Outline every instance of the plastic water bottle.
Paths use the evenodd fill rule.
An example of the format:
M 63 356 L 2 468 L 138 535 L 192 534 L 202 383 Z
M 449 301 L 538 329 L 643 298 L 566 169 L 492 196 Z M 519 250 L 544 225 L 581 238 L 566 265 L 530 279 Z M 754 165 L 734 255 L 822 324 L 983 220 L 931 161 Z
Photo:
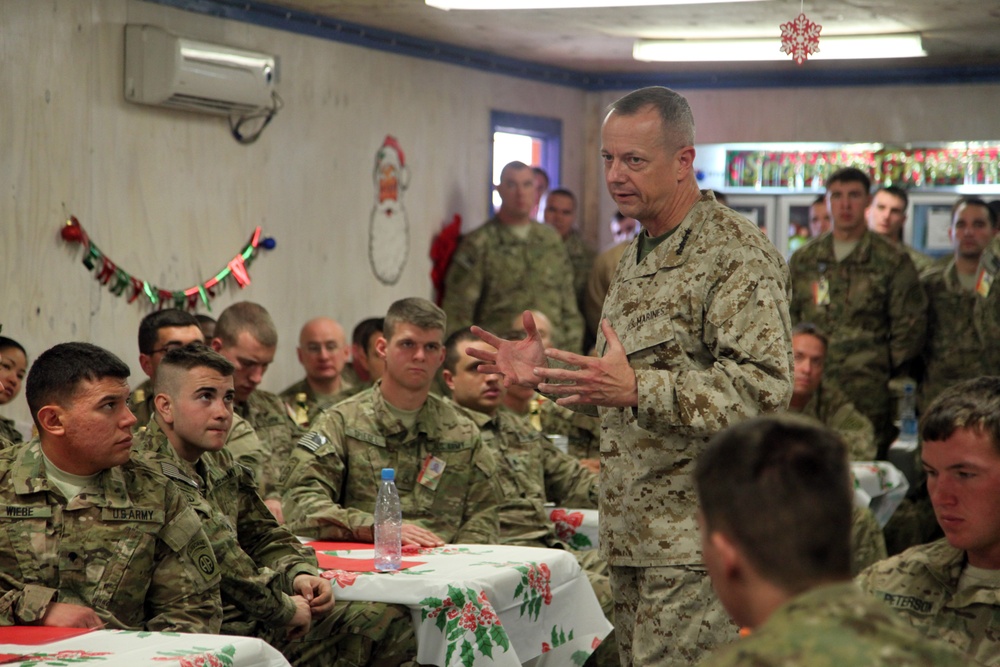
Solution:
M 896 440 L 890 447 L 887 453 L 887 459 L 903 473 L 912 489 L 917 489 L 921 476 L 920 467 L 918 463 L 918 421 L 916 415 L 916 384 L 908 381 L 903 387 L 903 395 L 900 402 L 899 434 Z
M 394 468 L 383 468 L 381 474 L 381 484 L 376 501 L 374 516 L 374 568 L 379 571 L 390 571 L 399 569 L 401 562 L 401 539 L 402 517 L 400 501 L 394 481 Z

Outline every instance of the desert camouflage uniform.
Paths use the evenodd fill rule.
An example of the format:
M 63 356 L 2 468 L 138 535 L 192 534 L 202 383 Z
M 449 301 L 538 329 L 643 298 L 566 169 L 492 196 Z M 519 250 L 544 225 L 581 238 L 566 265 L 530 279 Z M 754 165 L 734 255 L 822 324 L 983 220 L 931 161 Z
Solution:
M 735 636 L 735 628 L 713 594 L 701 558 L 692 473 L 697 457 L 715 432 L 747 418 L 787 409 L 792 390 L 792 364 L 787 297 L 788 272 L 784 260 L 762 232 L 741 216 L 715 202 L 713 193 L 707 191 L 668 238 L 636 265 L 638 239 L 625 248 L 602 311 L 619 337 L 637 378 L 638 408 L 601 408 L 600 549 L 611 566 L 617 633 L 625 665 L 691 664 L 708 649 Z M 604 355 L 607 341 L 598 335 L 597 354 Z
M 599 254 L 595 259 L 587 282 L 583 312 L 587 329 L 595 339 L 600 326 L 601 315 L 606 297 L 615 271 L 620 263 L 626 248 L 630 246 L 630 242 L 626 241 L 618 244 Z
M 234 404 L 234 413 L 245 419 L 253 429 L 262 446 L 267 458 L 261 465 L 258 483 L 263 498 L 280 498 L 282 490 L 278 485 L 278 476 L 293 447 L 305 431 L 295 423 L 281 399 L 275 394 L 258 389 L 251 393 L 246 402 Z M 230 450 L 238 459 L 244 453 L 231 446 Z
M 284 515 L 289 529 L 298 535 L 322 539 L 373 541 L 373 513 L 382 468 L 394 468 L 404 521 L 424 527 L 450 543 L 497 543 L 499 527 L 497 509 L 501 497 L 496 477 L 496 460 L 490 449 L 483 445 L 477 426 L 450 403 L 430 395 L 419 412 L 414 427 L 410 431 L 392 415 L 379 384 L 326 410 L 294 449 L 282 475 Z M 426 477 L 424 483 L 418 481 L 433 456 L 445 465 L 436 485 Z
M 700 663 L 700 667 L 728 667 L 743 666 L 768 667 L 968 667 L 968 660 L 948 646 L 924 639 L 883 606 L 867 598 L 850 583 L 837 583 L 817 587 L 799 595 L 781 606 L 760 626 L 749 635 L 718 651 L 709 658 Z
M 555 434 L 568 436 L 568 453 L 578 459 L 599 459 L 600 427 L 600 421 L 597 417 L 574 411 L 569 408 L 561 406 L 544 396 L 539 396 L 539 420 L 542 434 L 551 435 Z
M 585 241 L 576 229 L 571 229 L 567 237 L 563 240 L 564 246 L 568 254 L 573 271 L 574 294 L 576 295 L 578 309 L 582 316 L 584 305 L 584 299 L 586 291 L 586 286 L 595 257 L 595 253 Z
M 571 508 L 597 508 L 597 476 L 580 466 L 576 459 L 560 451 L 519 416 L 502 409 L 493 417 L 473 410 L 459 408 L 480 427 L 484 443 L 492 448 L 498 461 L 497 476 L 503 497 L 499 510 L 500 522 L 500 543 L 520 546 L 569 549 L 568 545 L 557 537 L 554 526 L 544 506 L 547 501 Z M 593 550 L 573 552 L 588 578 L 607 618 L 614 624 L 614 608 L 606 562 Z M 617 645 L 613 631 L 601 644 L 594 657 L 597 666 L 620 665 Z
M 301 574 L 318 575 L 315 553 L 300 543 L 290 532 L 278 525 L 258 494 L 251 470 L 237 463 L 226 449 L 203 454 L 195 465 L 180 458 L 156 422 L 152 422 L 136 443 L 137 457 L 152 467 L 158 468 L 181 490 L 200 517 L 220 565 L 223 612 L 222 634 L 258 636 L 282 650 L 295 665 L 398 665 L 413 658 L 417 648 L 407 607 L 363 602 L 338 602 L 326 616 L 315 619 L 307 635 L 291 642 L 285 638 L 286 627 L 295 613 L 293 581 Z M 373 646 L 379 646 L 379 655 L 371 656 Z
M 855 249 L 839 263 L 835 258 L 832 233 L 823 234 L 793 254 L 789 263 L 792 281 L 790 312 L 793 322 L 813 322 L 830 337 L 825 372 L 847 395 L 856 408 L 868 417 L 874 427 L 879 456 L 883 457 L 894 436 L 895 403 L 887 384 L 892 376 L 920 354 L 925 339 L 927 302 L 915 268 L 906 254 L 879 235 L 866 230 Z M 829 287 L 829 305 L 815 305 L 814 289 L 824 277 Z
M 887 557 L 886 545 L 882 530 L 872 512 L 866 508 L 854 507 L 852 511 L 851 542 L 851 575 L 856 575 L 869 566 Z
M 984 665 L 1000 665 L 1000 588 L 984 586 L 974 582 L 960 589 L 960 578 L 966 563 L 965 552 L 952 547 L 943 539 L 932 543 L 917 546 L 877 564 L 863 572 L 856 580 L 861 588 L 902 615 L 924 636 L 951 644 Z
M 219 632 L 222 615 L 219 593 L 220 570 L 198 517 L 179 492 L 157 471 L 132 461 L 101 472 L 96 481 L 68 502 L 47 478 L 40 444 L 37 438 L 0 453 L 0 625 L 33 624 L 42 617 L 51 601 L 89 606 L 110 629 L 211 633 Z
M 343 382 L 339 391 L 329 396 L 319 397 L 309 384 L 307 379 L 303 379 L 289 386 L 279 394 L 279 398 L 284 402 L 287 411 L 295 415 L 295 420 L 298 425 L 306 430 L 324 409 L 356 393 L 351 391 L 353 387 Z M 305 395 L 304 407 L 306 412 L 304 421 L 299 419 L 298 410 L 300 406 L 298 400 L 300 394 Z
M 22 442 L 23 438 L 20 432 L 17 428 L 13 420 L 4 417 L 0 417 L 0 448 L 7 447 L 14 444 L 18 444 Z
M 943 390 L 956 382 L 985 375 L 987 370 L 986 357 L 989 345 L 997 346 L 996 338 L 982 339 L 973 323 L 973 316 L 978 298 L 975 292 L 963 289 L 959 281 L 953 259 L 944 267 L 933 270 L 921 276 L 921 282 L 929 300 L 927 340 L 923 352 L 925 374 L 920 389 L 920 406 L 927 406 Z
M 877 452 L 874 437 L 874 428 L 871 422 L 866 416 L 856 409 L 844 392 L 832 380 L 824 380 L 804 407 L 801 414 L 814 418 L 828 428 L 840 435 L 848 447 L 849 459 L 859 461 L 868 461 L 875 460 Z
M 495 333 L 507 333 L 515 318 L 527 309 L 540 310 L 548 316 L 554 325 L 553 339 L 557 347 L 573 351 L 581 350 L 583 342 L 583 320 L 578 308 L 573 287 L 573 270 L 561 237 L 550 226 L 529 222 L 529 232 L 523 240 L 505 225 L 494 218 L 463 238 L 452 259 L 447 273 L 445 294 L 442 305 L 447 315 L 448 333 L 475 324 Z
M 1000 235 L 993 237 L 980 259 L 977 289 L 978 298 L 974 310 L 974 323 L 980 340 L 994 342 L 985 348 L 987 374 L 1000 376 L 1000 345 L 995 344 L 1000 336 Z

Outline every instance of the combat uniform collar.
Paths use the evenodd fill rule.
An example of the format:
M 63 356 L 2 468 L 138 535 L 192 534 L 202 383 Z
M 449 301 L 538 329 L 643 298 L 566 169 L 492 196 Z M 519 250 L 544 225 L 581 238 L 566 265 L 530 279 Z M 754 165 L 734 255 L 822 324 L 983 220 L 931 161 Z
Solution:
M 865 229 L 855 248 L 839 262 L 841 264 L 865 264 L 871 261 L 873 249 L 873 244 L 881 242 L 887 245 L 892 245 L 868 229 Z M 816 261 L 827 262 L 831 264 L 838 264 L 834 251 L 834 240 L 832 232 L 826 232 L 814 241 L 817 246 L 817 252 Z
M 17 495 L 29 495 L 46 491 L 55 493 L 55 489 L 50 483 L 43 470 L 43 456 L 39 438 L 35 437 L 24 446 L 17 454 L 12 469 L 13 489 Z M 104 493 L 100 496 L 88 495 L 88 500 L 92 505 L 102 507 L 129 507 L 133 504 L 127 493 L 125 477 L 121 465 L 99 472 L 98 483 Z
M 642 261 L 636 264 L 635 259 L 638 255 L 638 249 L 642 232 L 630 241 L 623 254 L 623 263 L 626 267 L 622 279 L 629 280 L 639 278 L 654 274 L 664 268 L 678 267 L 686 262 L 691 253 L 690 246 L 696 243 L 705 224 L 709 219 L 716 206 L 716 201 L 712 192 L 704 192 L 701 197 L 690 209 L 671 235 L 650 252 Z
M 143 434 L 144 448 L 154 452 L 174 463 L 180 473 L 188 477 L 207 493 L 217 484 L 227 476 L 223 470 L 217 458 L 227 456 L 224 449 L 218 452 L 204 452 L 197 463 L 193 464 L 181 458 L 169 441 L 166 435 L 154 420 L 151 424 L 149 430 Z
M 429 394 L 423 405 L 419 410 L 412 434 L 407 432 L 406 428 L 391 412 L 381 391 L 381 379 L 372 387 L 372 417 L 380 433 L 387 438 L 394 436 L 401 436 L 404 442 L 420 434 L 433 437 L 439 432 L 439 415 L 442 399 Z
M 964 293 L 958 277 L 957 270 L 954 257 L 952 257 L 942 270 L 942 276 L 945 287 L 949 292 Z M 975 294 L 974 290 L 973 292 L 969 292 L 970 296 Z
M 528 225 L 529 231 L 523 240 L 504 223 L 494 216 L 484 225 L 493 228 L 496 234 L 496 239 L 499 245 L 522 245 L 534 242 L 533 239 L 544 225 L 529 221 Z
M 983 604 L 995 607 L 1000 606 L 1000 590 L 975 586 L 959 590 L 960 577 L 967 563 L 965 551 L 952 547 L 944 538 L 923 547 L 918 547 L 912 558 L 913 562 L 922 565 L 934 579 L 940 583 L 947 593 L 946 608 L 961 608 L 976 604 Z

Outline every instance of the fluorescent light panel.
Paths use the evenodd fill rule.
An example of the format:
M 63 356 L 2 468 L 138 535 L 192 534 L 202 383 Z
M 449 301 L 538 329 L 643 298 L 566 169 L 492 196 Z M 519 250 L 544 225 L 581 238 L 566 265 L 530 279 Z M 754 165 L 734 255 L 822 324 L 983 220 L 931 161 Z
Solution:
M 426 5 L 444 10 L 531 10 L 540 9 L 607 8 L 639 6 L 708 4 L 735 2 L 758 2 L 764 0 L 425 0 Z
M 674 62 L 740 61 L 790 60 L 791 56 L 782 52 L 780 36 L 770 38 L 703 40 L 638 40 L 633 47 L 633 58 L 641 61 Z M 926 56 L 919 34 L 896 34 L 892 35 L 819 36 L 819 51 L 808 56 L 810 60 L 902 58 Z

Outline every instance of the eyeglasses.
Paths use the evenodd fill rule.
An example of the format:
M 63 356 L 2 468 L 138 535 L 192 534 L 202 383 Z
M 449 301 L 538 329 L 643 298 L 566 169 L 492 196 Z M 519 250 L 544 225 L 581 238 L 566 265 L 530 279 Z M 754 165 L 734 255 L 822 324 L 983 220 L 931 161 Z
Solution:
M 165 353 L 177 349 L 184 347 L 184 343 L 174 342 L 165 344 L 162 348 L 155 348 L 150 351 L 150 356 L 160 353 Z

